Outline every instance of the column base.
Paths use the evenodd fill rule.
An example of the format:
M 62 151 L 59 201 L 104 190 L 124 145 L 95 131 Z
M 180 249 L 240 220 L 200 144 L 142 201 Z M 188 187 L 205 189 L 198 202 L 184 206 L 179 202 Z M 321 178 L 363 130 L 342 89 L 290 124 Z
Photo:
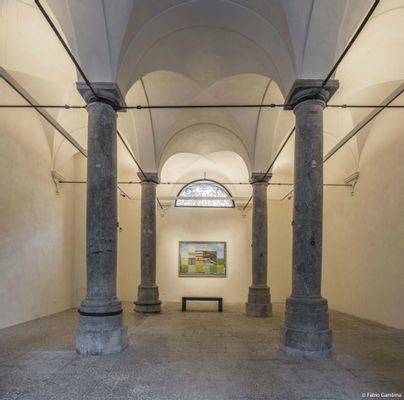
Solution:
M 86 298 L 80 305 L 80 313 L 79 326 L 76 333 L 76 350 L 79 354 L 88 355 L 102 355 L 122 352 L 127 345 L 127 329 L 123 324 L 122 305 L 119 299 L 115 298 L 107 299 L 98 299 Z
M 251 316 L 258 317 L 267 317 L 272 315 L 272 307 L 269 287 L 265 286 L 262 287 L 250 286 L 249 291 L 248 297 L 248 301 L 246 304 L 246 313 Z
M 108 316 L 88 316 L 80 315 L 80 320 L 79 327 L 76 334 L 76 350 L 79 354 L 86 355 L 103 355 L 121 352 L 127 347 L 127 327 L 122 325 L 122 314 L 118 315 Z
M 328 307 L 327 300 L 320 297 L 316 298 L 305 298 L 289 297 L 286 302 L 285 321 L 285 326 L 281 328 L 281 341 L 284 347 L 285 351 L 291 354 L 314 355 L 320 356 L 329 354 L 332 348 L 332 332 L 329 328 L 328 319 Z
M 138 286 L 138 299 L 134 302 L 135 306 L 135 311 L 141 313 L 161 313 L 161 302 L 159 299 L 159 292 L 157 286 Z

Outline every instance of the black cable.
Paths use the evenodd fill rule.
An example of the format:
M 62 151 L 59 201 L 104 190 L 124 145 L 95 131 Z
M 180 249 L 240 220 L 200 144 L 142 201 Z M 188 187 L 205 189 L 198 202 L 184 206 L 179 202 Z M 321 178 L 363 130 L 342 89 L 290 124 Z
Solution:
M 288 105 L 277 104 L 273 107 L 270 105 L 247 105 L 239 104 L 237 105 L 204 105 L 192 106 L 194 105 L 185 106 L 181 105 L 173 106 L 159 105 L 161 106 L 131 106 L 121 107 L 121 109 L 134 109 L 138 110 L 154 108 L 163 109 L 178 108 L 176 109 L 185 108 L 265 108 L 272 107 L 283 108 Z M 2 104 L 0 108 L 34 108 L 38 109 L 42 108 L 61 109 L 86 109 L 87 106 L 71 105 L 66 104 L 64 105 L 46 105 L 26 104 L 22 105 L 16 104 Z M 387 105 L 389 106 L 382 105 L 360 104 L 327 104 L 325 108 L 341 108 L 345 109 L 354 108 L 354 109 L 359 108 L 363 109 L 374 108 L 394 108 L 399 109 L 404 108 L 404 105 Z
M 158 204 L 162 211 L 163 210 L 164 212 L 164 209 L 158 197 L 156 197 L 157 202 Z
M 324 164 L 327 161 L 339 150 L 348 142 L 354 137 L 365 127 L 372 121 L 385 109 L 395 107 L 389 105 L 404 93 L 404 88 L 397 93 L 384 105 L 380 106 L 378 111 L 367 120 L 366 122 L 355 129 L 349 136 L 342 139 L 343 140 L 341 146 L 331 153 L 327 154 L 323 161 Z
M 208 105 L 149 105 L 144 106 L 142 105 L 130 106 L 126 106 L 122 108 L 126 109 L 135 109 L 139 110 L 146 109 L 194 109 L 225 108 L 283 108 L 286 106 L 283 104 L 270 104 L 230 104 Z
M 147 177 L 137 160 L 129 147 L 126 142 L 123 138 L 121 134 L 117 128 L 117 134 L 123 144 L 133 160 L 137 166 L 140 172 L 141 172 L 145 179 L 147 179 Z
M 131 200 L 133 199 L 118 185 L 117 184 L 117 188 L 120 192 L 122 196 L 122 197 L 126 197 Z
M 230 108 L 282 108 L 289 107 L 289 104 L 222 104 L 218 105 L 148 105 L 144 106 L 140 105 L 134 106 L 127 106 L 121 108 L 123 109 L 133 109 L 137 110 L 148 109 L 203 109 Z M 326 107 L 333 108 L 386 108 L 386 107 L 381 105 L 361 104 L 337 104 L 331 105 L 327 104 Z M 387 107 L 387 108 L 404 108 L 404 105 L 395 105 Z
M 291 137 L 295 131 L 295 127 L 294 126 L 283 143 L 279 150 L 270 164 L 268 168 L 265 173 L 264 177 L 266 177 L 269 173 L 271 169 L 281 153 Z
M 326 108 L 358 108 L 365 109 L 372 108 L 379 109 L 379 108 L 383 109 L 388 108 L 395 109 L 399 109 L 404 108 L 404 105 L 357 105 L 349 105 L 345 104 L 339 105 L 331 105 L 327 104 Z
M 41 105 L 29 104 L 23 105 L 3 104 L 5 105 L 0 105 L 0 108 L 30 108 L 39 109 L 43 108 L 58 109 L 84 109 L 87 107 L 85 106 L 65 105 Z
M 128 106 L 123 108 L 128 109 L 177 109 L 200 108 L 267 108 L 284 107 L 285 105 L 276 104 L 260 105 L 251 104 L 253 105 L 195 105 L 139 106 Z M 322 88 L 326 85 L 354 43 L 371 17 L 381 0 L 375 0 L 373 4 L 364 19 L 333 67 L 322 83 Z M 39 0 L 34 1 L 47 21 L 72 60 L 87 85 L 95 97 L 99 98 L 77 61 L 50 18 L 42 6 Z M 387 105 L 383 106 L 368 106 L 354 105 L 349 108 L 380 108 L 380 111 L 373 116 L 371 120 L 377 116 L 382 111 L 386 108 L 403 108 L 404 106 L 391 106 Z M 294 127 L 283 144 L 275 157 L 272 161 L 265 174 L 265 177 L 267 175 L 296 128 Z M 141 172 L 146 179 L 146 176 L 132 153 L 121 136 L 119 132 L 117 133 L 129 152 Z M 348 108 L 348 105 L 332 105 L 329 107 L 338 108 Z M 63 108 L 82 108 L 78 106 L 63 106 Z M 56 106 L 48 108 L 58 108 Z M 246 206 L 252 200 L 250 199 Z
M 68 134 L 68 132 L 55 121 L 53 119 L 48 113 L 41 110 L 34 104 L 33 99 L 25 90 L 21 91 L 13 80 L 7 77 L 0 73 L 1 78 L 16 92 L 28 103 L 30 108 L 33 108 L 51 125 L 72 145 L 83 155 L 87 157 L 85 149 Z
M 70 58 L 76 67 L 83 79 L 91 91 L 95 98 L 99 98 L 92 86 L 90 82 L 84 73 L 74 56 L 65 42 L 51 19 L 41 4 L 39 0 L 35 0 L 35 2 L 42 14 L 45 18 L 58 38 L 64 48 L 68 54 Z
M 82 77 L 96 99 L 100 98 L 95 91 L 90 82 L 81 68 L 78 62 L 72 53 L 56 27 L 45 10 L 42 6 L 39 0 L 34 0 L 39 9 L 58 38 L 60 42 L 68 54 L 70 58 L 80 73 Z M 118 135 L 139 169 L 146 179 L 146 176 L 133 154 L 130 150 L 117 128 L 117 133 Z M 60 108 L 82 108 L 77 106 L 72 107 L 64 105 Z M 129 197 L 125 192 L 124 195 Z M 124 191 L 119 188 L 122 192 Z
M 328 82 L 348 52 L 358 37 L 369 20 L 377 7 L 380 1 L 381 0 L 375 0 L 372 6 L 368 12 L 364 19 L 344 50 L 325 79 L 322 84 L 322 87 L 325 87 Z
M 87 181 L 79 180 L 74 181 L 70 180 L 62 180 L 58 183 L 65 184 L 87 184 Z M 268 185 L 273 186 L 294 186 L 294 183 L 278 182 L 269 182 Z M 252 185 L 248 182 L 243 182 L 239 183 L 235 182 L 219 182 L 222 186 L 233 185 Z M 141 185 L 142 181 L 118 181 L 118 184 L 125 185 Z M 181 186 L 189 184 L 189 182 L 174 182 L 176 183 L 168 182 L 160 182 L 159 185 L 163 185 L 167 184 L 172 185 L 181 185 Z M 324 183 L 323 186 L 334 186 L 338 187 L 345 186 L 351 186 L 350 184 L 340 183 Z
M 244 212 L 246 208 L 247 208 L 251 201 L 253 197 L 252 194 L 243 208 L 243 210 Z
M 381 0 L 375 0 L 372 6 L 366 15 L 364 19 L 360 25 L 337 61 L 334 65 L 331 70 L 322 83 L 322 87 L 325 87 L 328 82 L 344 58 L 356 40 L 371 17 L 376 8 Z M 267 170 L 266 174 L 268 174 L 274 163 L 279 156 L 280 152 L 278 152 L 274 160 L 270 166 Z M 295 126 L 290 134 L 285 142 L 287 142 L 295 130 Z M 283 200 L 290 195 L 289 194 L 281 199 Z M 343 104 L 341 108 L 348 108 Z M 290 193 L 293 193 L 293 188 L 292 190 Z M 382 107 L 381 111 L 384 109 Z M 282 148 L 283 149 L 284 145 Z

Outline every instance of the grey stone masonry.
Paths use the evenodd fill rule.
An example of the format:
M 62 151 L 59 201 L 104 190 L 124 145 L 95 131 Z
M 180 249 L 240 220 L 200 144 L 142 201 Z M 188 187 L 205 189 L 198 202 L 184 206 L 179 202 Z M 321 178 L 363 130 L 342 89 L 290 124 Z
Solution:
M 252 231 L 252 284 L 249 288 L 248 301 L 246 304 L 246 314 L 258 317 L 266 317 L 272 315 L 272 308 L 270 294 L 270 290 L 267 284 L 267 239 L 268 241 L 267 226 L 268 222 L 267 217 L 267 192 L 268 184 L 271 174 L 257 173 L 253 173 L 250 182 L 253 188 Z
M 76 336 L 76 349 L 80 354 L 89 355 L 95 355 L 108 354 L 122 351 L 125 347 L 127 342 L 127 332 L 122 323 L 122 308 L 121 301 L 117 298 L 116 287 L 117 253 L 117 135 L 116 128 L 117 120 L 118 98 L 114 102 L 115 90 L 110 92 L 107 101 L 91 98 L 91 93 L 88 88 L 78 84 L 79 90 L 87 102 L 88 120 L 88 151 L 87 174 L 87 296 L 81 303 L 79 311 L 80 315 L 79 325 Z M 105 83 L 102 90 L 107 91 Z
M 137 173 L 141 181 L 141 283 L 138 288 L 138 297 L 135 303 L 135 311 L 143 313 L 159 313 L 161 310 L 161 302 L 159 299 L 159 292 L 156 283 L 156 187 L 159 182 L 158 173 Z
M 294 186 L 293 223 L 292 294 L 286 301 L 285 325 L 281 330 L 281 339 L 286 351 L 305 354 L 314 353 L 319 355 L 328 353 L 332 347 L 332 336 L 328 321 L 328 307 L 327 300 L 321 297 L 322 243 L 323 183 L 323 111 L 327 102 L 337 89 L 338 81 L 329 81 L 326 86 L 322 88 L 322 81 L 316 80 L 297 80 L 287 99 L 286 103 L 291 105 L 288 109 L 293 109 L 296 119 Z

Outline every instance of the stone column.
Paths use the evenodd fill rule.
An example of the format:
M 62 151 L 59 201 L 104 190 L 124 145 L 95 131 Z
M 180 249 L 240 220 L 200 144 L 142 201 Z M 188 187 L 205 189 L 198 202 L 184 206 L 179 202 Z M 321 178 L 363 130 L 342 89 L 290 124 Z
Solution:
M 161 310 L 161 302 L 159 299 L 159 292 L 156 283 L 156 187 L 159 182 L 158 173 L 137 173 L 141 181 L 141 283 L 138 288 L 138 298 L 135 302 L 135 311 L 143 313 L 159 313 Z
M 288 97 L 286 103 L 292 105 L 287 109 L 293 109 L 296 119 L 294 183 L 293 226 L 292 294 L 286 301 L 285 325 L 281 330 L 281 339 L 287 352 L 307 354 L 309 353 L 322 354 L 328 353 L 332 346 L 332 334 L 329 328 L 327 300 L 321 297 L 322 241 L 323 185 L 323 113 L 326 103 L 338 87 L 338 81 L 329 81 L 325 87 L 321 87 L 322 81 L 318 80 L 297 80 Z
M 80 354 L 89 355 L 109 354 L 122 351 L 126 347 L 127 337 L 127 331 L 122 322 L 122 305 L 116 294 L 117 248 L 117 140 L 116 125 L 117 115 L 116 111 L 119 107 L 120 98 L 116 87 L 111 84 L 93 84 L 100 98 L 93 98 L 87 86 L 78 84 L 78 88 L 87 103 L 88 119 L 87 202 L 87 296 L 81 303 L 79 311 L 80 317 L 79 325 L 76 336 L 76 349 Z
M 267 226 L 268 222 L 267 217 L 267 192 L 268 184 L 271 174 L 257 173 L 253 173 L 250 182 L 253 188 L 252 229 L 252 284 L 249 288 L 248 301 L 246 304 L 246 313 L 251 316 L 262 317 L 270 316 L 272 313 L 272 308 L 270 296 L 270 290 L 267 284 L 267 239 L 268 241 Z

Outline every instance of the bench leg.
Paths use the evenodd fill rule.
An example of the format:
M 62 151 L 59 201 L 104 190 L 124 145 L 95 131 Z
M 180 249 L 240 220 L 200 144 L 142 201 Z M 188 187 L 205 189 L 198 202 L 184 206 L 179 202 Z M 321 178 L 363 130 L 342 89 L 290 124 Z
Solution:
M 186 300 L 184 299 L 182 299 L 182 310 L 183 312 L 186 311 Z
M 223 301 L 221 298 L 218 302 L 218 312 L 222 312 L 223 310 Z

